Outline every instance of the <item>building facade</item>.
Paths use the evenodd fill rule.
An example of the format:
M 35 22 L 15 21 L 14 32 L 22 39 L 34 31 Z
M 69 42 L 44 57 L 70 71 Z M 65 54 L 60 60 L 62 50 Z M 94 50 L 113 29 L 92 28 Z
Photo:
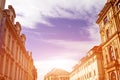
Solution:
M 104 78 L 104 73 L 102 63 L 101 59 L 102 61 L 102 54 L 101 47 L 97 46 L 93 47 L 87 54 L 87 56 L 83 57 L 79 62 L 79 63 L 74 66 L 73 70 L 70 74 L 70 80 L 103 80 Z
M 66 70 L 58 69 L 55 68 L 53 69 L 48 73 L 44 76 L 44 80 L 69 80 L 69 72 L 65 71 Z
M 103 63 L 105 74 L 105 79 L 103 80 L 120 80 L 120 0 L 107 0 L 106 4 L 105 5 L 99 14 L 98 17 L 97 21 L 96 21 L 99 26 L 101 38 L 102 45 Z
M 15 23 L 14 21 L 16 17 L 16 14 L 13 7 L 10 5 L 9 4 L 8 9 L 4 9 L 5 1 L 6 0 L 0 0 L 0 23 L 2 23 L 2 26 L 1 25 L 0 28 L 2 27 L 2 29 L 3 29 L 1 33 L 0 34 L 3 34 L 1 35 L 2 39 L 0 37 L 1 45 L 0 43 L 1 48 L 0 55 L 0 80 L 36 80 L 37 78 L 37 71 L 34 65 L 32 57 L 32 53 L 27 51 L 25 47 L 25 44 L 26 38 L 25 34 L 22 34 L 21 31 L 21 24 L 18 22 Z

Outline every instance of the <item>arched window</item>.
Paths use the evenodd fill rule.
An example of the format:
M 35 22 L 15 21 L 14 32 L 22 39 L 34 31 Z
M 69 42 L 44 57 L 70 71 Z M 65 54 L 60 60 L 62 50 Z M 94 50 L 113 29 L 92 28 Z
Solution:
M 113 51 L 113 47 L 111 45 L 109 48 L 109 53 L 110 59 L 111 61 L 115 60 L 114 52 Z
M 113 72 L 111 72 L 111 74 L 110 78 L 112 78 L 109 80 L 116 80 L 116 74 Z

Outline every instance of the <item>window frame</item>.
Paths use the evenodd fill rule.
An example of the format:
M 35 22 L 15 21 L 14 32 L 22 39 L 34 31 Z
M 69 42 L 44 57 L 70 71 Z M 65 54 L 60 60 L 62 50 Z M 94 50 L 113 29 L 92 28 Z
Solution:
M 115 59 L 115 55 L 113 49 L 113 47 L 111 45 L 109 48 L 109 53 L 110 61 L 114 61 Z

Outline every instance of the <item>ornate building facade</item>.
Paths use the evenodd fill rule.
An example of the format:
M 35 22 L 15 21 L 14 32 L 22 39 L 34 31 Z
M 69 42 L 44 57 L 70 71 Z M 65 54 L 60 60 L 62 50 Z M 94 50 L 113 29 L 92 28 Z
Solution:
M 102 44 L 102 49 L 103 53 L 102 51 L 103 57 L 103 63 L 105 74 L 105 79 L 103 80 L 120 80 L 120 0 L 107 0 L 106 4 L 105 5 L 99 14 L 98 17 L 97 21 L 96 21 L 99 26 L 101 38 Z
M 0 0 L 0 29 L 1 29 L 0 32 L 0 38 L 1 36 L 0 40 L 1 44 L 0 45 L 1 46 L 0 53 L 0 80 L 36 80 L 37 78 L 37 71 L 34 65 L 32 57 L 32 53 L 27 51 L 25 47 L 25 44 L 26 38 L 25 34 L 22 34 L 21 31 L 21 26 L 19 22 L 14 22 L 16 15 L 16 14 L 13 7 L 10 5 L 9 4 L 8 9 L 4 9 L 5 1 L 6 0 Z
M 104 73 L 102 63 L 101 59 L 102 61 L 102 52 L 101 48 L 102 47 L 96 46 L 94 47 L 88 52 L 86 57 L 83 57 L 79 62 L 79 63 L 74 66 L 73 70 L 70 74 L 70 80 L 104 80 Z
M 66 70 L 58 69 L 55 68 L 53 69 L 44 76 L 44 80 L 69 80 L 69 72 L 65 71 Z

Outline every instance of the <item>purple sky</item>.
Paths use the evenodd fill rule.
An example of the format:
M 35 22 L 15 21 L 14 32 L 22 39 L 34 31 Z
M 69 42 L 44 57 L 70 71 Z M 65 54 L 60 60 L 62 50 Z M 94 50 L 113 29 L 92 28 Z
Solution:
M 100 43 L 100 38 L 98 25 L 96 23 L 97 16 L 100 11 L 105 3 L 107 1 L 103 0 L 69 0 L 69 3 L 68 0 L 39 0 L 35 2 L 36 1 L 28 0 L 15 0 L 17 1 L 12 0 L 8 0 L 7 2 L 6 0 L 6 9 L 8 4 L 12 5 L 15 9 L 17 16 L 16 21 L 20 22 L 22 26 L 22 33 L 26 34 L 27 38 L 26 44 L 27 50 L 32 51 L 35 64 L 38 70 L 38 80 L 42 80 L 44 75 L 45 74 L 53 68 L 61 65 L 64 65 L 64 69 L 67 69 L 69 72 L 73 66 L 77 61 L 78 63 L 79 59 L 83 57 L 93 46 L 101 44 Z M 59 65 L 57 63 L 58 60 Z M 68 62 L 72 61 L 71 62 L 71 63 Z M 62 63 L 66 62 L 65 63 L 65 64 Z M 26 5 L 23 4 L 28 4 Z
M 93 40 L 89 37 L 90 35 L 89 31 L 87 29 L 90 23 L 87 21 L 80 19 L 82 20 L 78 19 L 69 19 L 53 18 L 48 18 L 49 22 L 53 25 L 55 26 L 51 27 L 50 27 L 44 24 L 38 23 L 36 24 L 36 28 L 34 29 L 26 29 L 26 27 L 23 31 L 27 36 L 27 44 L 28 48 L 31 48 L 29 49 L 36 52 L 32 52 L 34 53 L 38 53 L 32 56 L 35 56 L 35 59 L 43 59 L 43 60 L 47 58 L 53 57 L 57 55 L 60 56 L 60 55 L 64 55 L 64 51 L 68 51 L 70 50 L 63 47 L 45 42 L 44 40 L 57 40 L 74 41 L 91 41 Z M 58 54 L 58 52 L 63 52 L 60 54 Z M 77 59 L 81 57 L 79 56 L 78 56 Z M 76 57 L 72 57 L 75 58 L 76 60 Z M 73 45 L 72 47 L 74 47 Z

